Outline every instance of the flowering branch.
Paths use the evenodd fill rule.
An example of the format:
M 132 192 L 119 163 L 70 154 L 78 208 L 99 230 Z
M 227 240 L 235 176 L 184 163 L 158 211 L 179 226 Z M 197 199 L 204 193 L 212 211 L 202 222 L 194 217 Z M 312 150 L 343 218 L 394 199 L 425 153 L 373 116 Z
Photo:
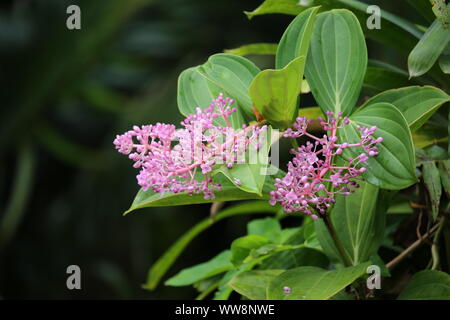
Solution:
M 301 212 L 314 219 L 318 218 L 315 211 L 322 215 L 326 214 L 327 210 L 335 201 L 335 196 L 339 194 L 350 195 L 359 185 L 356 181 L 360 179 L 360 175 L 367 170 L 362 165 L 366 163 L 369 157 L 378 155 L 377 144 L 383 141 L 382 137 L 376 138 L 372 136 L 378 128 L 374 126 L 370 128 L 357 126 L 360 136 L 360 142 L 351 144 L 347 142 L 338 143 L 338 131 L 351 122 L 340 113 L 335 117 L 332 111 L 327 111 L 327 120 L 319 118 L 320 125 L 328 133 L 319 138 L 306 131 L 311 120 L 304 117 L 298 117 L 292 128 L 286 129 L 284 137 L 295 139 L 302 136 L 310 137 L 313 142 L 308 142 L 304 145 L 290 151 L 295 156 L 288 164 L 288 172 L 283 179 L 276 179 L 275 190 L 271 192 L 271 204 L 280 203 L 284 208 L 284 212 Z M 342 156 L 343 150 L 350 148 L 362 148 L 361 153 L 355 158 L 346 159 Z M 335 165 L 337 155 L 344 161 L 344 165 Z
M 134 161 L 134 168 L 141 168 L 137 176 L 138 184 L 145 190 L 151 187 L 153 191 L 163 193 L 168 191 L 175 193 L 187 192 L 191 195 L 195 193 L 203 193 L 205 199 L 210 200 L 215 199 L 214 190 L 221 190 L 221 185 L 212 183 L 212 176 L 213 166 L 223 164 L 230 168 L 236 163 L 245 161 L 245 155 L 253 141 L 257 141 L 261 132 L 267 129 L 267 127 L 249 126 L 244 125 L 241 129 L 232 129 L 229 118 L 232 113 L 236 112 L 236 108 L 232 107 L 234 100 L 220 94 L 205 110 L 197 108 L 195 114 L 188 115 L 181 123 L 182 129 L 177 130 L 174 125 L 157 123 L 156 125 L 134 126 L 132 130 L 116 137 L 114 144 L 120 153 L 128 155 L 130 159 Z M 215 124 L 218 118 L 222 118 L 227 126 L 223 127 Z M 255 142 L 255 149 L 259 148 L 260 144 Z

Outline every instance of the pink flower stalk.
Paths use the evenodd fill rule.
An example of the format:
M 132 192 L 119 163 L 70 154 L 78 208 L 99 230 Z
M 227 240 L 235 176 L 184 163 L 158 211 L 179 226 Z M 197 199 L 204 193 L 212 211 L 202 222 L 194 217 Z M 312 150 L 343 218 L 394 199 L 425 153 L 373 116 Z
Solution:
M 355 181 L 367 169 L 361 165 L 367 162 L 369 156 L 376 156 L 378 152 L 376 144 L 383 142 L 383 137 L 374 138 L 373 135 L 377 129 L 376 125 L 370 128 L 357 126 L 361 140 L 357 143 L 338 143 L 337 131 L 350 123 L 340 112 L 337 117 L 333 117 L 333 112 L 327 110 L 327 120 L 319 118 L 320 124 L 327 133 L 324 137 L 319 138 L 307 132 L 308 125 L 311 120 L 304 117 L 298 117 L 293 125 L 293 129 L 287 129 L 283 137 L 294 138 L 305 136 L 311 138 L 314 142 L 308 142 L 296 150 L 292 149 L 294 157 L 288 164 L 288 172 L 284 178 L 275 180 L 275 190 L 270 193 L 270 203 L 274 205 L 278 202 L 283 206 L 285 212 L 301 212 L 315 219 L 319 218 L 315 213 L 325 214 L 327 210 L 335 201 L 335 194 L 350 195 L 359 185 Z M 335 164 L 335 157 L 341 155 L 346 148 L 362 148 L 362 153 L 353 159 L 341 157 L 345 164 Z
M 130 159 L 134 161 L 134 168 L 141 168 L 137 176 L 138 184 L 145 190 L 151 187 L 153 191 L 163 193 L 167 191 L 175 193 L 186 192 L 192 194 L 203 193 L 206 200 L 214 199 L 214 190 L 220 190 L 221 186 L 212 182 L 211 174 L 215 165 L 225 163 L 229 169 L 236 163 L 244 162 L 246 153 L 252 143 L 266 127 L 245 126 L 241 129 L 236 130 L 231 127 L 229 117 L 237 109 L 231 107 L 234 101 L 220 94 L 217 99 L 213 99 L 211 105 L 204 110 L 197 108 L 195 114 L 188 115 L 181 123 L 182 129 L 177 130 L 174 125 L 158 123 L 154 125 L 134 126 L 132 130 L 117 136 L 113 143 L 120 153 L 128 155 Z M 215 119 L 222 118 L 226 125 L 225 127 L 217 126 Z

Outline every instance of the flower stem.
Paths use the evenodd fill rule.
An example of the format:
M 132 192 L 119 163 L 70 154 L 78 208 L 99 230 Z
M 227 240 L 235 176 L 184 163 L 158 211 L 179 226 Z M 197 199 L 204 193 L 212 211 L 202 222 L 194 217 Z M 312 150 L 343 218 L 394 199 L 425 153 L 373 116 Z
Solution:
M 330 218 L 327 213 L 323 215 L 321 215 L 326 226 L 334 243 L 335 247 L 336 247 L 343 262 L 346 267 L 348 267 L 352 266 L 352 265 L 351 261 L 343 247 L 341 242 L 338 236 Z

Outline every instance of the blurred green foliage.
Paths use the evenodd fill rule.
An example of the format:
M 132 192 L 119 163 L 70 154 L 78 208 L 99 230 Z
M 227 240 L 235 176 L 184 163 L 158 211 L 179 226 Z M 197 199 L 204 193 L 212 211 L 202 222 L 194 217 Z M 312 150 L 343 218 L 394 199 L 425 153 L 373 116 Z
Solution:
M 276 15 L 255 18 L 250 22 L 242 12 L 257 7 L 261 0 L 242 1 L 173 0 L 169 1 L 151 0 L 10 0 L 0 3 L 0 79 L 1 85 L 0 132 L 0 297 L 34 299 L 192 298 L 195 294 L 194 289 L 159 287 L 153 293 L 142 289 L 148 269 L 179 235 L 209 214 L 209 205 L 143 209 L 139 212 L 122 217 L 122 212 L 127 209 L 138 189 L 129 161 L 115 152 L 112 143 L 115 136 L 133 126 L 157 121 L 176 123 L 181 120 L 176 104 L 176 87 L 178 74 L 186 68 L 204 62 L 209 55 L 245 44 L 258 42 L 273 43 L 278 41 L 292 17 Z M 231 240 L 244 234 L 248 218 L 236 217 L 216 225 L 194 242 L 173 267 L 169 275 L 180 269 L 206 260 L 230 246 Z M 369 42 L 371 57 L 404 68 L 407 57 Z M 66 288 L 66 267 L 72 264 L 80 265 L 82 272 L 82 291 L 71 291 Z M 66 7 L 75 3 L 81 7 L 82 30 L 67 30 L 66 25 Z M 271 67 L 270 57 L 251 57 L 261 67 Z M 398 3 L 389 2 L 386 9 L 404 12 L 404 8 Z M 411 11 L 411 19 L 426 26 L 426 20 Z
M 149 267 L 177 236 L 208 215 L 209 206 L 147 209 L 143 213 L 122 217 L 138 189 L 130 163 L 114 151 L 112 139 L 133 125 L 161 121 L 176 123 L 181 119 L 176 107 L 176 80 L 179 73 L 188 66 L 200 63 L 209 55 L 256 39 L 275 41 L 289 21 L 289 17 L 275 17 L 259 23 L 250 23 L 242 12 L 246 8 L 238 1 L 214 3 L 204 0 L 165 1 L 149 0 L 100 0 L 96 1 L 36 0 L 3 1 L 0 7 L 1 102 L 0 118 L 0 298 L 190 298 L 194 292 L 190 289 L 159 288 L 152 293 L 141 289 Z M 231 239 L 245 231 L 245 217 L 230 224 L 222 223 L 191 246 L 191 255 L 185 255 L 178 268 L 206 259 L 217 249 L 201 244 L 216 243 L 218 248 L 230 245 L 225 239 Z M 82 272 L 82 291 L 69 291 L 66 287 L 66 267 L 72 264 L 80 265 Z M 81 30 L 66 29 L 67 5 L 76 4 L 81 8 Z M 247 9 L 257 5 L 259 1 L 248 1 Z

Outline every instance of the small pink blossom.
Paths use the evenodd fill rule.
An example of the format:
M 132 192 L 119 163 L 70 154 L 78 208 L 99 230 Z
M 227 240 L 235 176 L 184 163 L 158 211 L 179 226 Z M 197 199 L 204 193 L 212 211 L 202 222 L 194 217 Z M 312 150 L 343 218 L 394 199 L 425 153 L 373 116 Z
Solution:
M 377 129 L 375 126 L 368 128 L 358 126 L 357 129 L 360 133 L 360 139 L 359 143 L 338 142 L 337 131 L 350 123 L 349 118 L 343 118 L 341 112 L 334 118 L 332 112 L 327 111 L 327 120 L 319 118 L 320 124 L 327 133 L 323 137 L 319 138 L 307 132 L 307 127 L 310 121 L 304 117 L 299 117 L 293 125 L 293 129 L 285 130 L 284 137 L 297 138 L 303 136 L 311 138 L 313 142 L 308 142 L 296 150 L 292 149 L 294 157 L 288 164 L 288 171 L 284 178 L 275 180 L 275 190 L 270 193 L 272 205 L 279 202 L 284 208 L 284 212 L 301 212 L 317 220 L 316 213 L 325 214 L 327 210 L 335 201 L 335 194 L 350 195 L 359 185 L 356 181 L 362 178 L 359 176 L 367 170 L 361 165 L 366 163 L 369 157 L 375 156 L 379 153 L 376 145 L 384 140 L 380 137 L 375 139 L 373 135 Z M 345 159 L 345 163 L 341 165 L 335 164 L 334 157 L 343 155 L 343 150 L 349 148 L 361 148 L 363 152 L 354 159 Z M 332 185 L 328 190 L 325 185 Z
M 137 179 L 139 185 L 145 190 L 152 188 L 153 191 L 162 193 L 167 192 L 179 193 L 184 192 L 191 194 L 203 193 L 205 199 L 210 200 L 214 199 L 214 190 L 220 190 L 221 186 L 212 182 L 211 174 L 217 164 L 225 164 L 229 168 L 245 159 L 245 154 L 252 145 L 255 149 L 259 148 L 253 142 L 258 140 L 259 135 L 267 127 L 245 126 L 239 129 L 232 129 L 229 118 L 236 109 L 232 107 L 233 99 L 226 98 L 221 93 L 205 110 L 197 108 L 194 114 L 188 115 L 181 123 L 182 129 L 177 130 L 174 125 L 158 123 L 154 125 L 134 126 L 132 130 L 117 136 L 113 143 L 120 153 L 125 154 L 134 162 L 134 167 L 140 169 Z M 216 124 L 216 119 L 222 119 L 226 126 L 222 127 Z M 241 181 L 235 181 L 237 185 Z

